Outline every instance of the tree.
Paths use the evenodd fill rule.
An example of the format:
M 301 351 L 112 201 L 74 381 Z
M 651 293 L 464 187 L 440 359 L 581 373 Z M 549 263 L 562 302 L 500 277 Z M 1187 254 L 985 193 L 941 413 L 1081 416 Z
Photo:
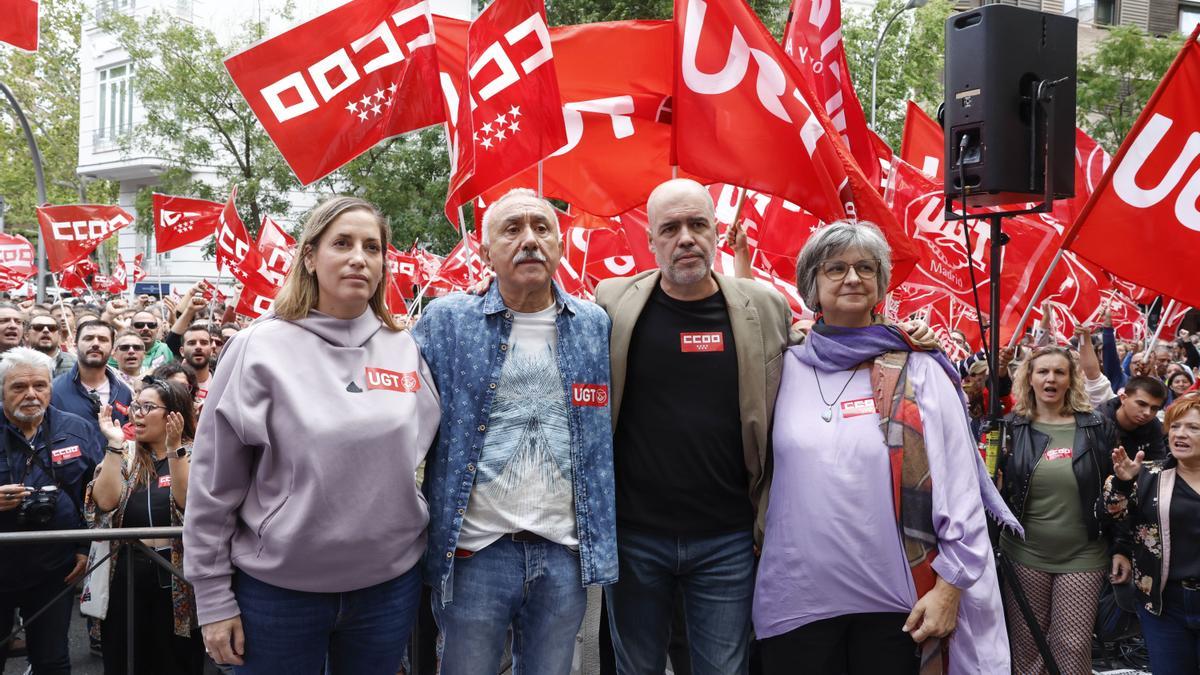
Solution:
M 932 0 L 924 6 L 901 14 L 885 37 L 879 52 L 876 102 L 877 134 L 895 150 L 899 151 L 907 100 L 911 99 L 932 115 L 944 98 L 942 75 L 944 67 L 944 23 L 953 11 L 953 5 L 947 0 Z M 854 84 L 868 121 L 871 116 L 870 101 L 872 62 L 879 31 L 891 16 L 905 4 L 905 0 L 881 0 L 868 12 L 847 12 L 843 18 L 843 39 Z
M 262 23 L 252 23 L 229 45 L 220 45 L 212 32 L 157 12 L 143 18 L 113 11 L 100 24 L 127 52 L 137 74 L 136 94 L 146 110 L 146 121 L 124 140 L 124 148 L 150 152 L 166 160 L 170 171 L 169 182 L 181 193 L 200 197 L 205 191 L 191 172 L 198 167 L 214 167 L 223 186 L 238 185 L 238 205 L 249 230 L 256 231 L 264 215 L 284 218 L 289 212 L 288 192 L 300 188 L 291 172 L 235 86 L 223 65 L 224 57 L 264 36 Z
M 27 117 L 42 155 L 48 201 L 53 204 L 85 202 L 116 202 L 116 185 L 108 181 L 84 182 L 76 173 L 79 151 L 79 67 L 78 56 L 81 22 L 85 9 L 81 0 L 52 0 L 41 3 L 40 45 L 37 52 L 29 54 L 13 49 L 0 49 L 0 80 L 10 87 Z M 32 160 L 22 129 L 6 100 L 0 100 L 0 190 L 6 202 L 6 228 L 27 237 L 36 244 L 38 230 L 35 210 L 37 199 Z
M 546 5 L 548 21 L 552 25 L 567 25 L 596 22 L 641 19 L 671 20 L 673 13 L 673 0 L 547 0 Z M 781 36 L 789 5 L 788 0 L 750 0 L 749 5 L 777 38 Z
M 1114 26 L 1098 44 L 1095 52 L 1081 63 L 1078 70 L 1077 99 L 1078 124 L 1111 153 L 1115 153 L 1125 138 L 1182 46 L 1184 37 L 1178 33 L 1164 38 L 1152 37 L 1136 26 Z

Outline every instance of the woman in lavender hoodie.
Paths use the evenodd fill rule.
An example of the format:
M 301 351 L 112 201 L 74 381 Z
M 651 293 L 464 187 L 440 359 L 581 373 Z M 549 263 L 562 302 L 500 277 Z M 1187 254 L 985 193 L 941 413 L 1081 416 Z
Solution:
M 1017 526 L 988 477 L 971 436 L 956 371 L 940 352 L 918 352 L 902 332 L 874 320 L 873 309 L 887 290 L 891 267 L 889 247 L 877 227 L 868 223 L 839 222 L 820 229 L 808 240 L 798 259 L 798 288 L 807 303 L 822 314 L 803 344 L 786 351 L 773 426 L 773 474 L 752 612 L 766 674 L 794 673 L 799 662 L 812 675 L 915 675 L 919 673 L 997 674 L 1009 671 L 1008 646 L 984 511 L 987 504 L 1010 525 Z
M 358 198 L 334 197 L 318 206 L 303 228 L 292 267 L 271 311 L 226 344 L 201 416 L 195 442 L 184 525 L 187 579 L 193 584 L 206 648 L 218 663 L 232 664 L 236 673 L 313 673 L 394 674 L 399 669 L 420 596 L 418 561 L 424 549 L 428 513 L 414 475 L 436 433 L 440 417 L 438 395 L 413 339 L 398 327 L 386 307 L 388 225 L 375 206 Z

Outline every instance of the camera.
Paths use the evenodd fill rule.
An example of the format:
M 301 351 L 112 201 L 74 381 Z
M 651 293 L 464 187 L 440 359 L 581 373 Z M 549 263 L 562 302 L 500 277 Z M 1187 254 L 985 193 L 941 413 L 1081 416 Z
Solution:
M 38 528 L 47 526 L 53 519 L 56 512 L 56 507 L 60 492 L 56 486 L 50 485 L 32 489 L 30 494 L 21 502 L 16 514 L 16 522 L 19 527 Z

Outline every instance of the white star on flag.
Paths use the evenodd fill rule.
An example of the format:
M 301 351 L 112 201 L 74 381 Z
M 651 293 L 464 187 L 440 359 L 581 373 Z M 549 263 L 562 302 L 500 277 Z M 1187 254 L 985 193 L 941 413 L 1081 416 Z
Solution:
M 357 102 L 352 100 L 348 103 L 346 107 L 348 111 L 352 114 L 357 113 Z
M 382 89 L 378 89 L 372 96 L 376 99 L 382 99 L 384 94 L 383 90 Z
M 492 125 L 490 122 L 483 125 L 481 129 L 485 135 L 492 133 Z
M 515 133 L 520 130 L 519 126 L 519 122 L 514 120 L 508 127 L 510 133 Z
M 514 118 L 514 119 L 521 114 L 518 106 L 513 105 L 510 109 L 508 114 Z
M 496 122 L 497 126 L 502 126 L 505 122 L 505 116 L 502 112 L 496 119 Z
M 503 127 L 500 127 L 496 132 L 495 137 L 501 140 L 505 140 L 505 131 Z
M 387 87 L 389 96 L 393 96 L 397 88 L 398 84 L 394 82 Z
M 492 147 L 492 139 L 485 137 L 480 143 L 484 148 L 489 149 Z
M 361 121 L 366 121 L 369 116 L 368 110 L 364 108 L 361 112 L 357 113 L 357 115 Z
M 374 104 L 371 109 L 373 114 L 377 116 L 378 116 L 382 113 L 380 113 L 381 109 L 381 105 L 379 104 Z

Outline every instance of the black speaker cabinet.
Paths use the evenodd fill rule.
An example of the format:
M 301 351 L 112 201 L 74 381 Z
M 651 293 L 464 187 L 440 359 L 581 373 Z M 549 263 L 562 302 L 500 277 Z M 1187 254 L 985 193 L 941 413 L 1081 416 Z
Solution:
M 970 191 L 967 204 L 981 206 L 1030 202 L 1043 194 L 1047 149 L 1044 115 L 1049 111 L 1050 141 L 1054 144 L 1051 186 L 1054 198 L 1071 197 L 1074 192 L 1074 147 L 1076 104 L 1077 19 L 998 3 L 948 17 L 945 26 L 945 194 L 961 196 L 963 180 Z M 1059 82 L 1048 90 L 1055 100 L 1041 109 L 1038 125 L 1032 124 L 1033 102 L 1040 82 Z M 968 140 L 962 155 L 962 181 L 958 166 L 962 137 Z

